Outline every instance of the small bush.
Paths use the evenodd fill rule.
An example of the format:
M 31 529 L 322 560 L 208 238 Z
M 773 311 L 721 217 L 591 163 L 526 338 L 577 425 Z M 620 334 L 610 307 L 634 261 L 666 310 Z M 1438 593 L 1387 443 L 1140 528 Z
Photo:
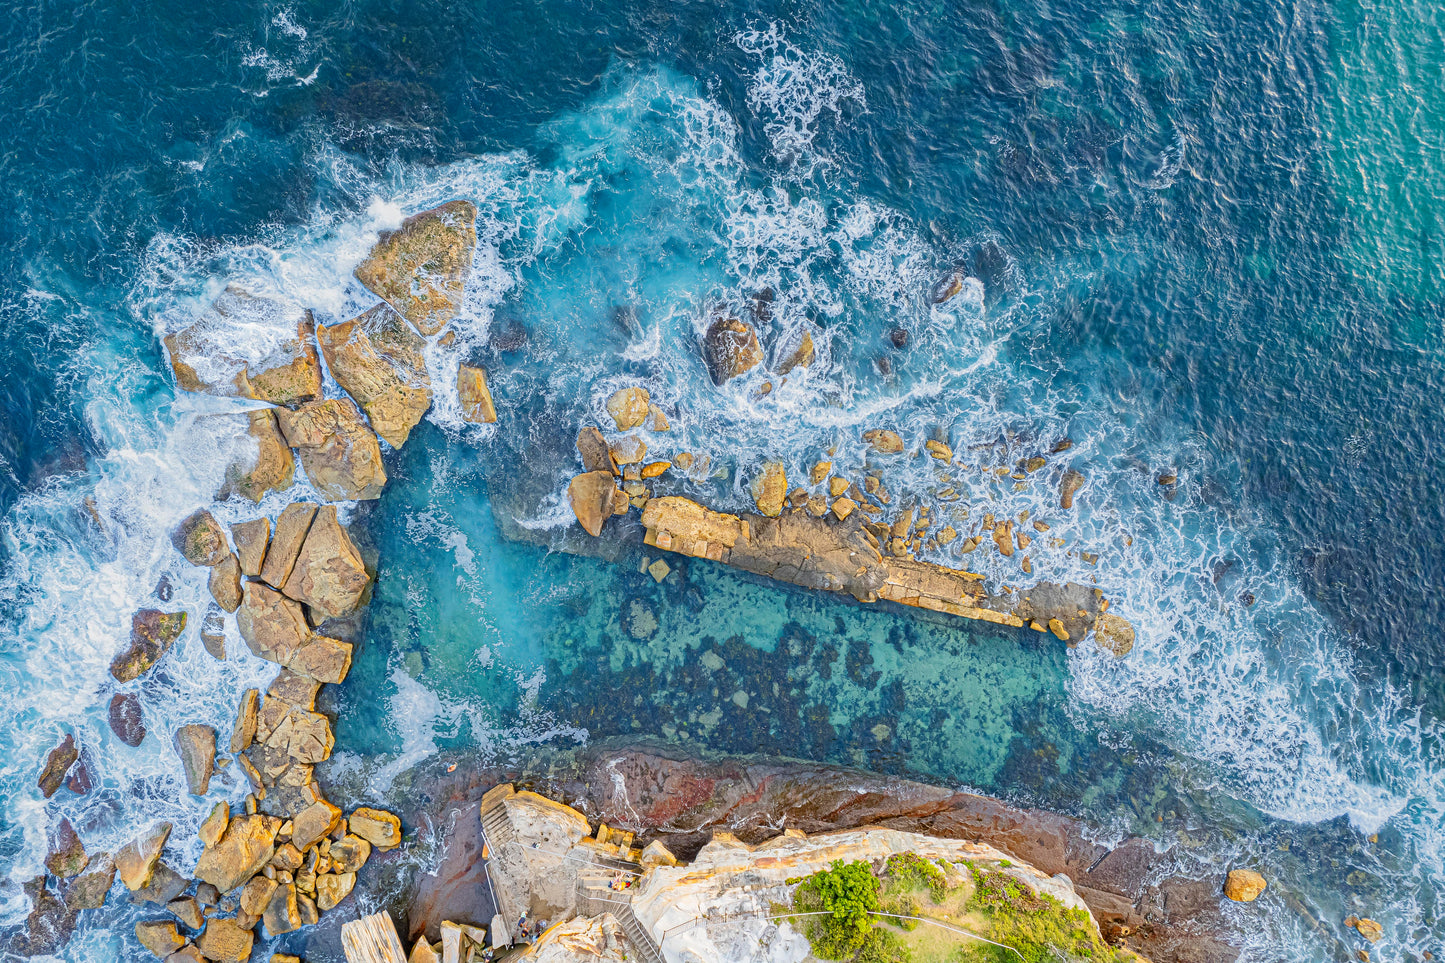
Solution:
M 934 902 L 942 902 L 946 897 L 947 891 L 945 874 L 936 864 L 911 852 L 889 856 L 884 870 L 889 876 L 901 882 L 917 884 L 927 888 Z
M 878 908 L 879 885 L 868 864 L 856 860 L 847 864 L 837 859 L 829 870 L 821 871 L 803 879 L 794 896 L 794 908 L 800 912 L 828 911 L 830 916 L 806 918 L 803 922 L 815 955 L 822 959 L 844 960 L 853 958 L 867 943 L 873 930 L 869 913 Z
M 989 920 L 988 937 L 1016 949 L 1027 963 L 1051 963 L 1060 957 L 1115 959 L 1115 954 L 1095 933 L 1090 916 L 1086 911 L 1067 908 L 1050 896 L 1037 894 L 1019 881 L 1003 873 L 972 868 L 976 887 L 969 906 L 982 911 Z

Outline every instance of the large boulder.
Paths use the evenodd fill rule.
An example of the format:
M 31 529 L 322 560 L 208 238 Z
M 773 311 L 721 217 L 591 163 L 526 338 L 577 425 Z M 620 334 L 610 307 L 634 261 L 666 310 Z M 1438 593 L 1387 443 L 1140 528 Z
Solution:
M 48 753 L 37 782 L 44 798 L 51 798 L 62 784 L 67 773 L 77 760 L 79 755 L 73 735 L 68 732 L 61 742 Z
M 114 856 L 115 867 L 125 886 L 133 892 L 141 890 L 150 883 L 163 849 L 172 829 L 171 823 L 164 822 L 158 824 L 146 833 L 126 844 Z
M 618 474 L 617 465 L 606 439 L 597 427 L 589 426 L 581 430 L 577 437 L 576 446 L 586 472 L 606 471 L 614 475 Z
M 209 567 L 221 564 L 231 554 L 225 532 L 208 510 L 199 509 L 182 521 L 172 535 L 172 544 L 188 561 L 197 566 Z
M 341 810 L 326 800 L 320 800 L 301 811 L 294 816 L 291 842 L 298 848 L 304 851 L 323 837 L 329 835 L 338 825 L 341 815 Z
M 82 841 L 68 818 L 62 818 L 49 834 L 47 854 L 45 858 L 45 865 L 48 872 L 57 878 L 66 879 L 76 876 L 86 868 L 90 861 L 85 851 Z
M 815 347 L 811 332 L 805 329 L 797 340 L 793 342 L 787 350 L 780 352 L 776 366 L 776 370 L 779 375 L 785 375 L 798 367 L 809 368 L 815 360 Z
M 283 588 L 285 594 L 308 605 L 321 618 L 340 618 L 356 611 L 370 582 L 360 554 L 339 521 L 335 506 L 326 505 L 317 512 Z
M 487 374 L 484 368 L 458 364 L 457 385 L 463 420 L 474 423 L 494 423 L 498 419 L 487 380 Z
M 348 322 L 318 329 L 318 340 L 333 377 L 364 409 L 373 429 L 393 447 L 400 448 L 406 441 L 412 428 L 423 418 L 431 403 L 430 381 L 422 351 L 425 343 L 394 309 L 383 302 Z
M 311 312 L 267 298 L 254 296 L 237 286 L 230 286 L 212 305 L 207 317 L 184 329 L 166 336 L 164 340 L 179 387 L 187 391 L 252 398 L 282 405 L 302 404 L 319 396 L 321 389 L 320 366 L 312 343 L 314 328 Z
M 703 344 L 704 360 L 714 384 L 720 386 L 726 382 L 747 372 L 762 362 L 763 354 L 756 333 L 752 326 L 734 317 L 720 317 L 707 328 Z
M 250 958 L 255 935 L 252 931 L 241 926 L 235 920 L 222 918 L 209 921 L 205 931 L 197 938 L 197 947 L 205 959 L 225 963 L 240 963 Z
M 425 336 L 439 332 L 459 312 L 476 242 L 476 207 L 468 201 L 455 200 L 406 219 L 398 230 L 383 232 L 367 258 L 353 272 L 359 281 L 398 311 Z
M 190 794 L 201 796 L 207 792 L 214 765 L 216 750 L 216 734 L 214 729 L 206 725 L 192 724 L 178 728 L 175 734 L 175 747 L 181 760 Z
M 237 625 L 242 637 L 256 656 L 285 666 L 309 639 L 310 630 L 301 604 L 257 582 L 249 582 L 244 586 L 243 601 L 237 613 Z
M 616 487 L 615 476 L 608 471 L 592 471 L 574 477 L 568 488 L 569 502 L 580 524 L 592 536 L 599 536 L 605 522 L 614 512 L 619 498 L 625 501 L 626 495 Z
M 289 444 L 298 449 L 301 464 L 311 484 L 329 500 L 361 500 L 379 498 L 386 479 L 377 437 L 366 424 L 355 404 L 348 399 L 331 399 L 306 405 L 295 411 L 283 411 L 277 416 L 281 431 Z
M 226 893 L 243 884 L 263 868 L 272 857 L 276 835 L 282 822 L 279 818 L 262 814 L 239 816 L 231 820 L 222 838 L 213 846 L 205 850 L 198 861 L 193 876 L 213 885 L 222 893 Z
M 258 577 L 275 588 L 281 588 L 287 581 L 318 509 L 315 503 L 292 502 L 276 518 L 275 532 L 271 540 Z
M 788 482 L 784 465 L 780 462 L 772 461 L 764 463 L 761 471 L 752 481 L 750 489 L 759 513 L 769 517 L 778 517 L 782 512 L 788 492 Z
M 1224 888 L 1225 896 L 1232 901 L 1241 902 L 1251 902 L 1264 892 L 1267 886 L 1265 878 L 1254 870 L 1237 869 L 1229 872 L 1227 876 Z
M 126 746 L 135 747 L 140 745 L 146 734 L 142 710 L 139 698 L 135 693 L 118 693 L 112 696 L 108 711 L 108 721 L 113 732 Z
M 1126 656 L 1132 649 L 1135 639 L 1135 631 L 1131 623 L 1121 617 L 1105 611 L 1099 615 L 1094 626 L 1094 640 L 1099 646 L 1119 658 Z
M 352 833 L 366 840 L 379 850 L 384 851 L 392 849 L 400 844 L 402 835 L 400 819 L 391 812 L 363 807 L 354 811 L 348 818 L 348 827 Z
M 245 522 L 237 523 L 230 526 L 231 535 L 236 548 L 236 552 L 241 573 L 248 577 L 260 577 L 270 540 L 271 522 L 269 518 L 261 517 Z
M 335 874 L 327 873 L 316 877 L 317 907 L 322 912 L 331 910 L 346 898 L 352 890 L 356 881 L 356 873 Z
M 618 431 L 629 431 L 643 425 L 649 416 L 650 396 L 646 389 L 639 387 L 629 387 L 614 392 L 606 403 L 606 409 L 614 421 Z
M 137 923 L 134 928 L 135 936 L 142 946 L 158 958 L 164 959 L 184 945 L 187 941 L 178 932 L 174 921 L 143 921 Z
M 118 682 L 130 682 L 151 668 L 169 650 L 185 627 L 187 616 L 186 612 L 166 613 L 151 609 L 147 609 L 134 613 L 129 647 L 113 658 L 109 671 Z
M 292 486 L 295 473 L 295 460 L 290 447 L 280 432 L 274 408 L 262 408 L 247 412 L 247 433 L 257 444 L 255 456 L 248 454 L 231 463 L 226 469 L 225 482 L 218 494 L 223 500 L 233 492 L 238 492 L 253 502 L 259 502 L 270 491 L 282 491 Z
M 300 649 L 287 666 L 292 672 L 323 683 L 338 684 L 344 680 L 351 666 L 352 647 L 349 643 L 323 636 L 313 636 L 310 642 Z
M 231 552 L 224 561 L 212 568 L 208 581 L 209 591 L 218 605 L 227 612 L 234 612 L 241 602 L 241 570 L 237 556 Z
M 262 759 L 263 779 L 274 769 L 276 776 L 289 765 L 290 760 L 312 766 L 329 758 L 334 742 L 329 720 L 325 715 L 296 706 L 287 705 L 268 696 L 263 702 L 258 718 L 257 740 L 267 752 L 259 752 L 252 746 L 252 757 Z

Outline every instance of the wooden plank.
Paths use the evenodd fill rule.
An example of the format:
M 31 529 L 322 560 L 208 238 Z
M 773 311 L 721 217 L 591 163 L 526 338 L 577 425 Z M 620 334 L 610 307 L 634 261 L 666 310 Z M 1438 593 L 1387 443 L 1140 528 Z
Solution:
M 378 913 L 343 924 L 341 931 L 342 943 L 347 963 L 406 963 L 406 958 L 393 921 L 387 911 Z

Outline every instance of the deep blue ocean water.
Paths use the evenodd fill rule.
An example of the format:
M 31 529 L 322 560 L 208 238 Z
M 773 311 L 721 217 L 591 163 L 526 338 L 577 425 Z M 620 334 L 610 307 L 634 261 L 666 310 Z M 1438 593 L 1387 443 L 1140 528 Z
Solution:
M 381 556 L 378 590 L 353 677 L 338 695 L 338 767 L 381 802 L 418 762 L 453 745 L 520 759 L 533 747 L 632 733 L 702 750 L 788 754 L 968 786 L 1174 844 L 1184 870 L 1251 863 L 1274 881 L 1260 903 L 1236 908 L 1252 960 L 1331 960 L 1356 948 L 1340 921 L 1351 912 L 1385 923 L 1374 959 L 1413 960 L 1440 947 L 1445 876 L 1443 437 L 1445 429 L 1445 25 L 1433 4 L 1069 3 L 1059 4 L 400 4 L 14 5 L 4 13 L 0 208 L 0 691 L 13 722 L 0 736 L 0 923 L 22 920 L 49 824 L 67 814 L 97 847 L 114 848 L 141 818 L 172 818 L 179 838 L 205 814 L 186 794 L 167 738 L 127 750 L 105 726 L 109 660 L 163 573 L 194 614 L 203 609 L 204 579 L 171 551 L 166 532 L 213 493 L 222 460 L 197 417 L 226 406 L 176 392 L 158 339 L 190 321 L 228 281 L 298 300 L 330 323 L 371 303 L 348 275 L 381 226 L 453 196 L 478 203 L 482 238 L 454 353 L 434 353 L 438 406 L 403 451 L 389 454 L 385 497 L 351 515 Z M 740 509 L 753 465 L 780 456 L 797 478 L 830 448 L 841 470 L 862 468 L 861 429 L 884 424 L 916 442 L 941 429 L 959 451 L 1004 441 L 1012 458 L 1072 438 L 1059 460 L 1089 476 L 1075 513 L 1059 513 L 1049 484 L 967 483 L 967 506 L 1047 516 L 1069 548 L 1035 551 L 1036 575 L 1094 578 L 1141 631 L 1130 658 L 790 590 L 687 559 L 659 586 L 634 542 L 595 558 L 564 553 L 572 437 L 617 386 L 641 381 L 674 417 L 665 450 L 708 453 L 716 474 L 677 488 Z M 714 390 L 698 361 L 697 333 L 709 304 L 745 300 L 765 286 L 777 292 L 769 345 L 808 322 L 819 332 L 819 364 L 760 400 L 756 381 Z M 254 658 L 213 662 L 195 638 L 199 617 L 165 665 L 136 688 L 156 731 L 199 720 L 228 731 L 237 693 L 269 675 Z M 72 728 L 93 757 L 98 790 L 41 801 L 33 779 L 45 751 Z M 488 365 L 502 418 L 495 428 L 463 427 L 443 371 L 460 355 Z M 88 915 L 64 959 L 116 959 L 134 911 Z M 895 493 L 937 487 L 928 459 L 901 461 L 884 478 Z M 957 265 L 975 280 L 941 310 L 927 295 Z M 992 580 L 1018 581 L 1016 561 L 969 557 Z

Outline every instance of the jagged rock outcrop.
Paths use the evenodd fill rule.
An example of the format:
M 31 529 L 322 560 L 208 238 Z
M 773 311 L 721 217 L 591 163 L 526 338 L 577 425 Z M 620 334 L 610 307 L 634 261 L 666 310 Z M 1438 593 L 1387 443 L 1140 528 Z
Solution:
M 468 201 L 455 200 L 406 219 L 398 230 L 383 232 L 367 258 L 354 270 L 358 280 L 412 323 L 421 334 L 429 336 L 440 331 L 459 312 L 476 242 L 476 207 Z
M 277 422 L 288 444 L 297 449 L 303 469 L 312 485 L 328 500 L 362 500 L 379 498 L 386 481 L 377 437 L 366 424 L 355 404 L 348 399 L 332 399 L 305 405 L 295 411 L 280 411 Z
M 146 608 L 133 615 L 129 647 L 114 658 L 110 666 L 110 672 L 117 681 L 128 682 L 141 676 L 166 654 L 184 629 L 187 619 L 186 612 L 168 613 Z
M 714 384 L 718 386 L 751 370 L 763 361 L 763 354 L 754 327 L 734 317 L 719 317 L 708 327 L 703 340 L 703 351 L 705 363 Z
M 252 294 L 233 284 L 212 304 L 208 316 L 186 328 L 163 338 L 178 385 L 184 390 L 257 399 L 280 405 L 296 405 L 310 401 L 321 395 L 320 367 L 313 344 L 314 324 L 311 312 Z M 244 355 L 234 349 L 234 332 L 241 327 L 258 336 L 269 336 L 269 340 Z
M 809 368 L 815 360 L 815 346 L 811 332 L 804 329 L 799 337 L 793 342 L 789 348 L 781 353 L 776 364 L 775 369 L 779 375 L 786 375 L 796 368 Z
M 411 430 L 424 416 L 431 403 L 430 381 L 423 355 L 424 342 L 395 310 L 383 302 L 350 321 L 318 329 L 318 341 L 333 377 L 363 408 L 375 433 L 398 449 L 405 443 Z

